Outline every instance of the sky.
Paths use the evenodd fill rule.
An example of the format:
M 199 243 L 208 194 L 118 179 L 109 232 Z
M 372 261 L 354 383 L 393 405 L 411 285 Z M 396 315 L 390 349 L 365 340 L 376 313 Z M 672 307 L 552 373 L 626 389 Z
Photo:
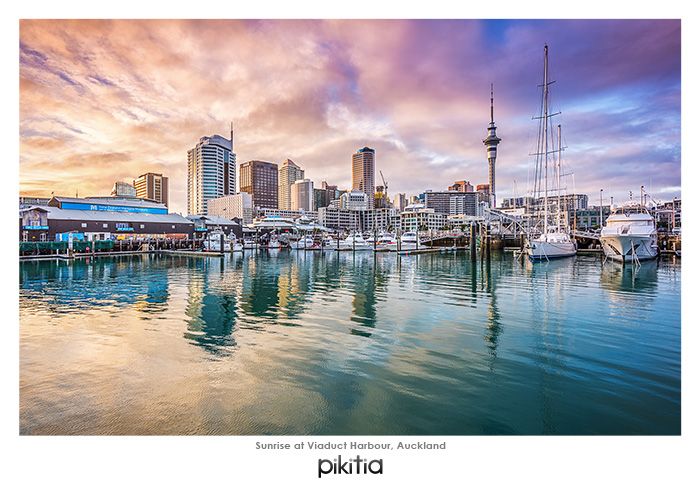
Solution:
M 566 193 L 587 193 L 591 204 L 598 205 L 602 188 L 605 203 L 627 200 L 629 190 L 637 196 L 642 184 L 656 201 L 681 197 L 681 29 L 679 20 L 418 20 L 240 21 L 24 20 L 20 22 L 20 194 L 35 196 L 109 195 L 115 181 L 128 181 L 145 172 L 160 172 L 170 177 L 170 210 L 186 213 L 187 153 L 203 135 L 229 135 L 229 122 L 234 121 L 237 163 L 255 159 L 281 163 L 290 157 L 319 188 L 322 180 L 346 190 L 351 186 L 351 155 L 364 145 L 376 149 L 376 184 L 381 184 L 380 169 L 388 182 L 389 195 L 445 189 L 458 179 L 487 184 L 486 137 L 489 115 L 490 84 L 494 84 L 497 133 L 500 138 L 496 171 L 497 198 L 525 195 L 531 188 L 539 108 L 545 42 L 549 47 L 552 106 L 562 113 L 553 119 L 562 126 Z

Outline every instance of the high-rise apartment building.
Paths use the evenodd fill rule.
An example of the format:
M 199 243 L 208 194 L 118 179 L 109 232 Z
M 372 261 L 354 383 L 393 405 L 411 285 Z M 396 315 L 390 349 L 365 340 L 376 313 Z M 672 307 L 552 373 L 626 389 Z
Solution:
M 368 147 L 365 147 L 358 150 L 352 157 L 352 190 L 364 192 L 367 196 L 367 208 L 372 209 L 374 206 L 375 180 L 374 182 L 375 160 L 375 150 Z
M 278 209 L 278 165 L 274 163 L 256 160 L 251 160 L 240 165 L 240 191 L 248 193 L 252 196 L 253 204 L 254 208 L 265 208 Z
M 286 159 L 279 168 L 278 181 L 278 208 L 287 210 L 292 209 L 291 204 L 291 195 L 290 197 L 291 187 L 295 181 L 304 179 L 304 171 L 290 159 Z
M 141 175 L 133 181 L 133 187 L 135 190 L 135 197 L 152 200 L 163 204 L 167 206 L 169 194 L 168 187 L 168 178 L 159 173 L 151 173 L 150 172 Z
M 201 138 L 196 146 L 188 151 L 188 178 L 187 199 L 188 215 L 208 215 L 208 200 L 236 193 L 236 156 L 232 149 L 233 145 L 233 130 L 231 136 L 230 140 L 219 135 L 207 136 Z
M 291 200 L 291 210 L 296 210 L 313 211 L 314 192 L 313 183 L 310 179 L 301 179 L 294 182 L 291 186 L 290 192 Z

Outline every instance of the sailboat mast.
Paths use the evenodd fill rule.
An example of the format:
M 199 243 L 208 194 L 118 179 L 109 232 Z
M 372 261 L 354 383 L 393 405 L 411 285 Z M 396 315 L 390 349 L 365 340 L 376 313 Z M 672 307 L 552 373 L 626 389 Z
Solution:
M 561 191 L 560 187 L 561 171 L 561 154 L 562 150 L 561 143 L 561 127 L 560 123 L 557 127 L 558 153 L 557 166 L 556 165 L 557 181 L 557 232 L 559 232 L 561 227 Z
M 544 224 L 544 233 L 547 234 L 548 224 L 548 123 L 549 119 L 548 112 L 548 46 L 544 45 L 544 71 L 543 94 L 543 117 L 544 121 L 543 125 L 544 141 Z

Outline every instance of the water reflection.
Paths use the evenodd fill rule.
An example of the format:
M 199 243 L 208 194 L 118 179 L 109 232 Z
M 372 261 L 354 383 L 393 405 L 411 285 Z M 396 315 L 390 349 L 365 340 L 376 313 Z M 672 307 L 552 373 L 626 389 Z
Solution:
M 534 265 L 504 252 L 472 262 L 467 254 L 418 255 L 265 251 L 208 258 L 137 255 L 130 257 L 20 263 L 21 369 L 21 415 L 23 432 L 54 433 L 74 426 L 79 433 L 128 432 L 136 427 L 147 433 L 440 434 L 524 433 L 674 433 L 680 430 L 680 265 L 669 261 L 638 267 L 600 264 L 600 259 L 582 257 Z

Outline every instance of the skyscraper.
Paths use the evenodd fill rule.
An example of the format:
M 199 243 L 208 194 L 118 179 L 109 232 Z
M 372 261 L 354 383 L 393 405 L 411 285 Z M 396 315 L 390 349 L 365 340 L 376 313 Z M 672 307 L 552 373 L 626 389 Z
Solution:
M 197 145 L 188 151 L 188 184 L 187 195 L 188 215 L 206 215 L 208 211 L 207 200 L 236 193 L 236 156 L 233 150 L 233 129 L 231 129 L 231 136 L 230 140 L 219 135 L 207 136 L 202 137 Z
M 312 211 L 313 209 L 314 192 L 313 183 L 310 179 L 301 179 L 294 182 L 291 186 L 290 192 L 291 199 L 290 208 L 293 210 L 297 210 Z
M 135 196 L 142 198 L 151 200 L 168 205 L 168 199 L 169 195 L 168 186 L 168 178 L 159 173 L 151 173 L 150 172 L 141 175 L 133 181 L 133 186 L 135 189 Z
M 265 208 L 278 209 L 278 165 L 274 163 L 256 160 L 251 160 L 240 165 L 240 191 L 248 193 L 252 196 L 253 204 L 254 208 Z
M 291 198 L 290 194 L 291 186 L 298 180 L 304 179 L 304 171 L 290 159 L 286 159 L 282 164 L 279 170 L 278 183 L 278 195 L 279 209 L 286 210 L 292 209 L 291 204 Z
M 368 202 L 367 208 L 371 210 L 374 206 L 374 200 L 375 184 L 374 180 L 375 160 L 375 150 L 368 147 L 365 147 L 358 150 L 352 157 L 352 190 L 364 192 L 367 196 Z
M 487 126 L 488 133 L 487 137 L 483 141 L 487 149 L 488 168 L 489 188 L 489 194 L 488 201 L 490 207 L 494 208 L 496 207 L 495 186 L 495 171 L 497 151 L 497 146 L 502 140 L 496 136 L 496 126 L 494 121 L 493 94 L 493 85 L 491 85 L 491 121 L 488 127 Z
M 136 197 L 137 195 L 136 189 L 133 187 L 135 186 L 125 182 L 119 181 L 115 183 L 111 192 L 111 196 L 116 197 Z

